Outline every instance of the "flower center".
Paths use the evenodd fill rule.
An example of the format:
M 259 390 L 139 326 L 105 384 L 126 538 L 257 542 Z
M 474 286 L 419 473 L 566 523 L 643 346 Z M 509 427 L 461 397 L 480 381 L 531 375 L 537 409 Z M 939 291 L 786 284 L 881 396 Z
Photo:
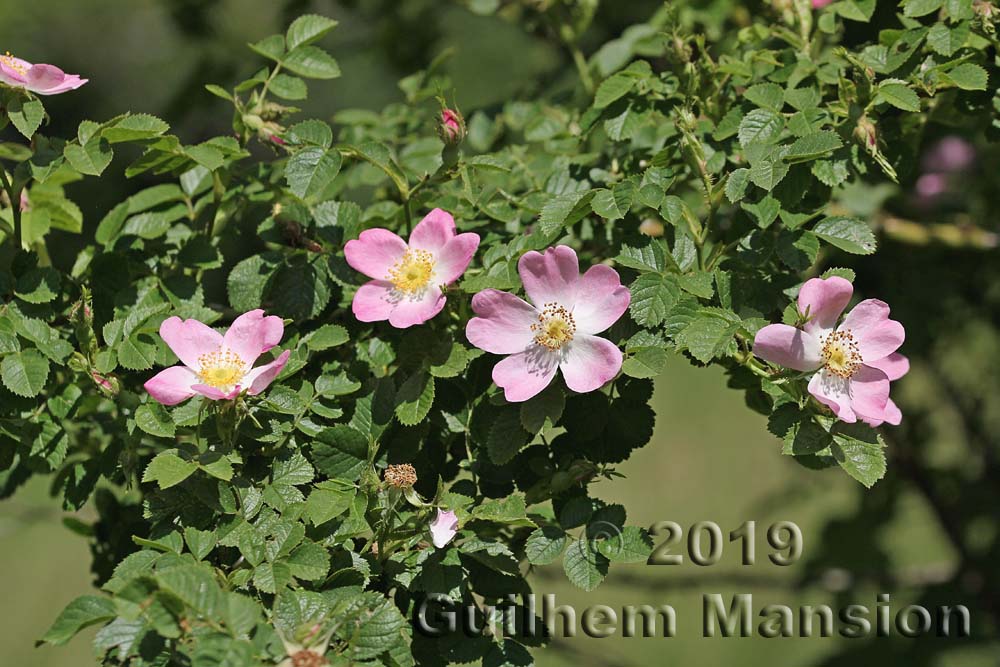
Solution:
M 8 50 L 4 55 L 0 55 L 0 61 L 6 66 L 12 69 L 22 76 L 27 75 L 27 68 L 17 62 Z
M 397 290 L 412 295 L 424 289 L 432 278 L 435 264 L 433 255 L 429 251 L 418 249 L 408 249 L 394 266 L 390 269 L 388 279 Z
M 531 325 L 531 329 L 535 334 L 534 340 L 540 345 L 554 351 L 559 349 L 573 339 L 576 329 L 575 321 L 571 313 L 565 308 L 555 303 L 547 303 L 538 317 L 538 322 Z
M 862 358 L 857 343 L 850 331 L 836 331 L 829 334 L 824 341 L 821 354 L 825 367 L 832 373 L 843 378 L 850 378 L 862 364 Z
M 197 374 L 201 383 L 218 389 L 228 389 L 233 387 L 242 379 L 246 372 L 246 366 L 237 354 L 228 350 L 221 350 L 201 355 L 198 358 L 200 369 Z

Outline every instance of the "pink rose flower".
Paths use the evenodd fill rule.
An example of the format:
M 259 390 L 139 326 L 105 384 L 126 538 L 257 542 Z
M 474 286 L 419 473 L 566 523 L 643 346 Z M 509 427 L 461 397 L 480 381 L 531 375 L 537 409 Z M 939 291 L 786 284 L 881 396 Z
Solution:
M 973 145 L 959 136 L 946 136 L 935 143 L 922 157 L 922 168 L 925 172 L 944 173 L 950 173 L 964 171 L 974 163 L 976 156 L 976 152 Z
M 270 350 L 280 342 L 283 334 L 283 320 L 276 316 L 264 316 L 264 311 L 259 309 L 245 313 L 236 319 L 224 335 L 195 319 L 183 320 L 178 317 L 167 318 L 160 327 L 160 335 L 183 364 L 165 369 L 146 382 L 144 387 L 153 398 L 164 405 L 174 405 L 198 394 L 213 400 L 231 400 L 244 391 L 251 395 L 258 395 L 275 379 L 288 361 L 291 352 L 286 350 L 270 363 L 254 368 L 253 364 L 260 355 Z
M 889 319 L 889 306 L 880 300 L 868 299 L 854 306 L 838 327 L 837 323 L 853 292 L 852 284 L 839 276 L 825 279 L 812 278 L 802 286 L 798 296 L 798 311 L 810 317 L 801 329 L 783 324 L 767 325 L 756 334 L 753 353 L 768 361 L 803 372 L 816 371 L 808 383 L 809 393 L 828 408 L 843 422 L 853 423 L 860 419 L 874 427 L 882 423 L 899 424 L 903 415 L 889 398 L 890 380 L 900 378 L 908 369 L 908 359 L 896 352 L 905 339 L 905 330 L 899 322 Z
M 89 81 L 77 75 L 66 74 L 58 67 L 47 64 L 33 64 L 13 56 L 8 51 L 5 55 L 0 55 L 0 83 L 13 87 L 22 88 L 41 95 L 53 95 L 76 89 Z
M 433 543 L 436 548 L 443 548 L 456 536 L 458 525 L 457 515 L 452 511 L 443 511 L 438 508 L 436 517 L 429 525 Z
M 510 402 L 526 401 L 540 392 L 552 381 L 558 368 L 570 390 L 582 393 L 596 390 L 618 374 L 622 365 L 622 353 L 616 345 L 595 335 L 608 329 L 624 314 L 630 302 L 630 291 L 621 284 L 618 272 L 605 265 L 594 265 L 581 277 L 576 252 L 568 246 L 557 246 L 542 253 L 531 251 L 520 257 L 518 270 L 531 304 L 512 294 L 491 289 L 476 294 L 471 304 L 477 315 L 469 321 L 465 334 L 472 344 L 490 353 L 508 355 L 494 367 L 492 377 Z
M 393 327 L 405 328 L 428 321 L 441 311 L 446 301 L 442 287 L 452 283 L 464 273 L 477 249 L 481 237 L 474 233 L 457 234 L 453 216 L 440 209 L 434 209 L 415 226 L 407 242 L 387 229 L 378 228 L 363 231 L 357 240 L 348 241 L 344 249 L 347 262 L 351 267 L 373 279 L 360 287 L 353 298 L 352 311 L 360 321 L 368 322 L 388 320 Z

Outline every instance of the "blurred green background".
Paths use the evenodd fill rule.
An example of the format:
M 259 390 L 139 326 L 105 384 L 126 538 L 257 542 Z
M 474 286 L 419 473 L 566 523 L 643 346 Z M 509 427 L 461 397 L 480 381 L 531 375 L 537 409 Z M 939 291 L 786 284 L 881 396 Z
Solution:
M 765 419 L 745 408 L 741 392 L 726 388 L 722 372 L 695 368 L 678 358 L 659 379 L 654 402 L 658 417 L 654 440 L 618 469 L 626 478 L 595 485 L 596 495 L 629 508 L 629 524 L 717 522 L 726 533 L 749 519 L 757 522 L 757 565 L 740 566 L 738 546 L 727 542 L 722 561 L 714 567 L 619 565 L 598 590 L 587 595 L 568 584 L 557 565 L 537 572 L 535 590 L 576 606 L 672 604 L 678 612 L 677 638 L 561 640 L 537 655 L 542 666 L 747 665 L 846 665 L 893 664 L 976 667 L 1000 664 L 997 620 L 1000 607 L 1000 443 L 1000 263 L 996 249 L 968 248 L 913 242 L 890 234 L 877 256 L 856 262 L 858 293 L 883 297 L 909 329 L 904 352 L 915 360 L 914 371 L 894 388 L 907 420 L 889 433 L 889 476 L 867 492 L 838 470 L 808 471 L 780 453 L 780 442 L 768 433 Z M 326 44 L 339 59 L 344 77 L 313 88 L 308 110 L 324 118 L 346 108 L 377 108 L 403 99 L 395 83 L 450 46 L 457 51 L 445 68 L 462 111 L 495 109 L 506 100 L 562 90 L 574 76 L 570 59 L 545 30 L 471 12 L 460 5 L 429 0 L 38 0 L 0 3 L 0 47 L 28 60 L 50 62 L 92 79 L 81 91 L 46 101 L 53 120 L 47 132 L 68 136 L 82 119 L 102 120 L 126 109 L 160 115 L 191 143 L 221 132 L 229 118 L 222 102 L 203 91 L 203 83 L 232 84 L 259 66 L 244 44 L 274 32 L 299 13 L 315 10 L 342 21 Z M 63 513 L 38 479 L 0 505 L 0 566 L 6 590 L 0 601 L 0 641 L 6 665 L 77 667 L 93 664 L 85 637 L 59 649 L 34 649 L 32 645 L 67 602 L 90 588 L 90 554 L 85 540 L 59 524 Z M 874 609 L 876 592 L 890 593 L 894 611 L 909 603 L 967 605 L 973 613 L 973 636 L 967 639 L 701 639 L 701 595 L 754 593 L 754 604 L 864 604 Z M 871 195 L 873 218 L 905 212 L 907 225 L 941 224 L 975 211 L 974 223 L 996 232 L 998 171 L 985 134 L 974 131 L 967 138 L 978 146 L 981 168 L 933 206 L 912 206 L 912 179 L 888 194 Z M 584 45 L 588 52 L 655 12 L 658 1 L 604 2 Z M 149 183 L 124 181 L 111 168 L 101 189 L 71 192 L 84 211 L 86 229 L 91 231 L 111 203 Z M 764 535 L 769 524 L 782 520 L 795 521 L 805 536 L 801 561 L 785 569 L 769 563 Z M 719 1 L 687 3 L 691 22 L 716 35 L 733 11 L 763 11 L 759 5 Z M 49 244 L 56 262 L 73 257 L 78 241 L 66 234 Z M 870 28 L 852 39 L 873 41 Z

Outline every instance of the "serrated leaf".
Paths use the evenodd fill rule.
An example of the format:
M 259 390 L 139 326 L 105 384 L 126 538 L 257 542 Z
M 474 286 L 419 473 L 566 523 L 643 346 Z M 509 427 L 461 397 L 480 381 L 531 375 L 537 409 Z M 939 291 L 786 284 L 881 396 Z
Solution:
M 680 289 L 674 276 L 650 273 L 640 275 L 630 287 L 631 299 L 629 310 L 634 320 L 641 325 L 649 327 L 658 325 L 663 321 L 680 296 Z
M 141 333 L 131 335 L 120 343 L 117 352 L 118 361 L 121 366 L 130 370 L 145 370 L 152 368 L 156 359 L 157 347 L 155 340 L 148 334 Z
M 543 207 L 541 211 L 538 224 L 543 234 L 550 235 L 555 234 L 564 227 L 573 224 L 583 218 L 590 209 L 589 205 L 595 194 L 595 190 L 585 190 L 558 195 L 549 200 Z
M 611 562 L 634 563 L 647 561 L 653 549 L 653 542 L 646 530 L 633 526 L 625 526 L 612 535 L 593 544 L 591 548 L 595 548 Z
M 617 184 L 611 189 L 602 189 L 596 190 L 591 203 L 592 209 L 598 215 L 608 220 L 616 220 L 624 218 L 628 213 L 632 205 L 636 192 L 635 183 L 629 179 Z
M 570 544 L 564 558 L 563 566 L 568 579 L 576 586 L 587 592 L 593 591 L 604 580 L 608 570 L 608 561 L 605 556 L 591 549 L 589 541 L 585 539 L 578 539 Z
M 144 114 L 130 115 L 119 121 L 114 125 L 103 130 L 101 134 L 110 144 L 136 141 L 158 137 L 169 130 L 169 125 L 155 116 Z
M 509 462 L 527 442 L 529 438 L 528 432 L 523 428 L 520 417 L 520 408 L 513 406 L 507 406 L 499 414 L 492 424 L 487 439 L 487 451 L 491 461 L 499 466 Z
M 550 525 L 538 529 L 530 534 L 525 544 L 525 554 L 529 562 L 535 565 L 547 565 L 559 558 L 570 538 L 560 527 Z
M 667 351 L 659 347 L 644 347 L 636 350 L 623 362 L 622 370 L 627 376 L 638 378 L 653 378 L 658 376 L 666 364 L 668 357 Z
M 306 45 L 316 41 L 338 25 L 337 21 L 320 15 L 312 14 L 307 14 L 299 17 L 292 22 L 286 32 L 286 42 L 288 50 L 293 50 L 300 46 Z
M 960 88 L 966 90 L 986 90 L 988 81 L 988 76 L 986 70 L 982 67 L 973 63 L 964 63 L 952 69 L 945 74 L 944 78 Z
M 45 115 L 45 108 L 38 99 L 26 99 L 18 96 L 11 100 L 6 110 L 7 116 L 16 129 L 30 141 L 40 127 Z
M 620 253 L 614 258 L 617 264 L 643 272 L 662 272 L 666 266 L 666 252 L 662 241 L 651 239 L 644 246 L 633 247 L 623 243 Z
M 422 372 L 416 372 L 404 381 L 397 392 L 395 413 L 401 424 L 411 426 L 418 424 L 426 417 L 433 403 L 435 395 L 435 382 L 433 376 Z
M 72 167 L 83 174 L 100 176 L 112 161 L 114 153 L 106 139 L 99 137 L 94 137 L 84 145 L 74 144 L 67 144 L 64 149 L 64 155 Z
M 842 147 L 841 138 L 833 131 L 820 131 L 803 136 L 792 143 L 784 157 L 789 162 L 812 159 Z
M 813 233 L 823 240 L 849 253 L 865 255 L 872 254 L 876 248 L 876 242 L 874 234 L 866 222 L 856 218 L 838 216 L 824 219 L 813 228 Z
M 741 121 L 738 132 L 738 139 L 741 146 L 745 147 L 757 143 L 770 143 L 776 140 L 784 127 L 784 120 L 782 116 L 773 111 L 765 109 L 755 109 L 746 115 Z
M 748 87 L 744 93 L 744 97 L 759 107 L 771 110 L 779 113 L 784 103 L 784 91 L 781 86 L 774 83 L 761 83 Z
M 966 43 L 971 33 L 969 22 L 963 22 L 951 27 L 944 23 L 938 23 L 932 26 L 927 34 L 927 44 L 936 52 L 946 57 L 950 57 Z
M 75 599 L 62 611 L 57 619 L 42 637 L 41 641 L 57 646 L 67 642 L 83 629 L 94 624 L 106 622 L 118 615 L 113 599 L 92 595 L 85 595 Z
M 831 446 L 831 453 L 838 463 L 849 475 L 869 488 L 885 475 L 886 467 L 884 444 L 880 436 L 873 429 L 862 424 L 844 424 L 838 422 L 831 431 L 834 442 Z
M 306 343 L 310 350 L 315 351 L 323 351 L 343 344 L 349 341 L 349 335 L 345 327 L 339 325 L 325 324 L 308 336 Z
M 316 435 L 310 446 L 312 454 L 312 461 L 318 471 L 331 478 L 341 478 L 351 481 L 358 480 L 367 461 L 368 451 L 368 438 L 352 427 L 344 425 L 339 425 L 326 429 Z
M 321 79 L 332 79 L 341 76 L 341 70 L 336 60 L 321 48 L 310 45 L 306 45 L 293 49 L 283 57 L 281 62 L 284 67 L 294 73 L 308 78 Z
M 171 438 L 175 435 L 176 426 L 170 414 L 163 405 L 154 401 L 138 406 L 135 415 L 136 425 L 143 431 L 153 436 Z
M 686 347 L 691 355 L 700 362 L 707 363 L 717 356 L 721 356 L 725 351 L 739 327 L 739 319 L 732 314 L 718 309 L 704 309 L 698 313 L 690 323 L 677 336 L 679 343 Z
M 893 106 L 905 111 L 920 112 L 920 101 L 916 92 L 903 83 L 897 83 L 891 82 L 881 84 L 877 90 L 877 96 L 879 100 L 887 102 Z
M 0 366 L 0 377 L 7 388 L 13 393 L 23 397 L 33 397 L 38 395 L 44 387 L 49 373 L 49 360 L 37 350 L 32 348 L 4 356 Z
M 547 419 L 555 426 L 561 417 L 565 406 L 565 397 L 562 391 L 555 385 L 549 385 L 546 389 L 530 399 L 522 403 L 520 407 L 520 421 L 523 428 L 530 434 L 538 433 L 543 427 Z
M 341 157 L 339 151 L 331 151 L 321 147 L 309 147 L 296 152 L 289 160 L 285 172 L 290 191 L 302 199 L 318 198 L 326 190 L 336 177 L 341 167 Z
M 730 174 L 725 186 L 725 193 L 727 198 L 731 203 L 735 203 L 744 197 L 750 178 L 750 170 L 746 168 L 738 168 Z
M 168 450 L 158 454 L 148 465 L 143 475 L 143 483 L 156 482 L 160 489 L 165 489 L 180 483 L 186 479 L 198 469 L 198 464 L 194 461 L 186 460 L 177 455 L 174 451 Z

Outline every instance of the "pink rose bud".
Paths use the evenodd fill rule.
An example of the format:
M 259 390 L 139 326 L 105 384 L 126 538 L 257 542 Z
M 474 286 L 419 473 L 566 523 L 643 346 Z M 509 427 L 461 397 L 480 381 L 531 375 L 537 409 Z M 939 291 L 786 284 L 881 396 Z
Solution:
M 460 113 L 448 108 L 443 108 L 441 112 L 439 131 L 441 138 L 445 143 L 454 145 L 459 143 L 466 137 L 466 130 L 464 120 Z
M 40 95 L 54 95 L 76 89 L 85 84 L 88 80 L 76 75 L 67 74 L 57 67 L 49 64 L 34 64 L 16 57 L 8 52 L 4 55 L 0 55 L 0 84 L 27 90 Z
M 94 382 L 101 391 L 103 393 L 110 398 L 114 398 L 118 394 L 119 390 L 118 382 L 115 378 L 103 376 L 95 371 L 91 371 L 91 377 Z
M 31 210 L 31 204 L 27 190 L 22 190 L 20 194 L 20 202 L 19 207 L 21 212 L 26 212 Z

